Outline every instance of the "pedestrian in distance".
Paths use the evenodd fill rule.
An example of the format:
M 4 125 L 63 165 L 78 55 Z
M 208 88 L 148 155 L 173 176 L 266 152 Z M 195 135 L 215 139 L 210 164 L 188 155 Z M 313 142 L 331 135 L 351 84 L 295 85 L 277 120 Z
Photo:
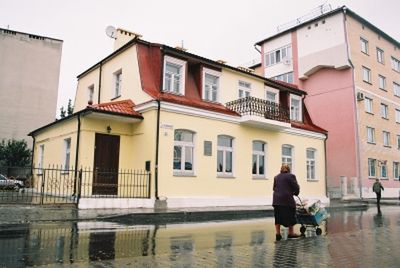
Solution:
M 380 212 L 380 206 L 381 194 L 381 190 L 384 190 L 384 188 L 380 182 L 378 178 L 377 178 L 372 188 L 373 188 L 373 192 L 375 192 L 377 201 L 377 204 L 378 212 Z
M 300 235 L 294 233 L 293 226 L 297 223 L 296 216 L 296 203 L 293 196 L 299 196 L 300 188 L 297 182 L 296 176 L 290 172 L 290 168 L 287 164 L 283 164 L 281 167 L 280 173 L 274 177 L 273 190 L 273 203 L 275 222 L 276 236 L 276 240 L 279 241 L 282 239 L 281 230 L 280 231 L 281 225 L 288 227 L 288 238 L 291 239 L 300 237 Z

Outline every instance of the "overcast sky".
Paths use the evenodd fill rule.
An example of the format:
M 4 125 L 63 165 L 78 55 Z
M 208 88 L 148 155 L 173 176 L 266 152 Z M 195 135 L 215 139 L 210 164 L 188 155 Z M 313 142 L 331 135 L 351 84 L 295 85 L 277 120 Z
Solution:
M 109 54 L 113 51 L 113 40 L 106 36 L 105 29 L 109 24 L 142 34 L 142 39 L 172 46 L 180 45 L 182 41 L 189 52 L 214 60 L 222 59 L 232 66 L 242 65 L 260 56 L 252 46 L 256 42 L 276 33 L 276 27 L 291 21 L 324 3 L 330 4 L 334 8 L 345 5 L 364 18 L 397 40 L 400 40 L 399 20 L 400 0 L 394 0 L 288 0 L 201 0 L 197 1 L 183 0 L 65 0 L 0 0 L 0 28 L 8 28 L 12 30 L 46 36 L 63 40 L 63 45 L 57 109 L 57 117 L 59 113 L 59 107 L 66 106 L 68 99 L 74 100 L 77 81 L 76 76 Z

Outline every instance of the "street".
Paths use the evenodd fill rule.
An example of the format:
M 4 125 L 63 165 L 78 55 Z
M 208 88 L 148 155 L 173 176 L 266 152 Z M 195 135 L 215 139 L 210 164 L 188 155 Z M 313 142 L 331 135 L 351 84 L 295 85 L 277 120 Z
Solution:
M 296 240 L 285 240 L 286 230 L 284 230 L 284 240 L 275 243 L 273 218 L 266 218 L 243 220 L 161 225 L 124 225 L 119 218 L 118 223 L 97 221 L 77 222 L 73 221 L 23 224 L 11 226 L 3 226 L 0 232 L 0 267 L 58 266 L 63 267 L 246 267 L 396 267 L 400 261 L 400 257 L 398 253 L 400 228 L 400 208 L 396 206 L 382 206 L 382 214 L 378 214 L 376 209 L 372 204 L 368 210 L 335 210 L 330 212 L 330 218 L 321 227 L 323 231 L 322 236 L 316 236 L 314 228 L 307 228 L 306 237 Z

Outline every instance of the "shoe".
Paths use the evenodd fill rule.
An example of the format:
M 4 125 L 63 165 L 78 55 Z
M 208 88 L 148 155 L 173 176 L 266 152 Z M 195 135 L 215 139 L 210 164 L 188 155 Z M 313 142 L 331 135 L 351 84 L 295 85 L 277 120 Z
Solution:
M 280 234 L 276 234 L 276 241 L 278 241 L 282 240 L 282 235 Z
M 301 238 L 301 235 L 297 234 L 291 234 L 293 235 L 288 235 L 288 239 L 297 239 Z

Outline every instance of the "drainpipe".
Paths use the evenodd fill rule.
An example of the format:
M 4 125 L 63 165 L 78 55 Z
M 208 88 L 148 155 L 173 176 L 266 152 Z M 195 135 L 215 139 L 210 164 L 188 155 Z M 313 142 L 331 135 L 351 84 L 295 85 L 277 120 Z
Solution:
M 157 106 L 158 104 L 157 111 L 157 118 L 156 137 L 156 149 L 155 168 L 155 197 L 157 201 L 159 199 L 158 190 L 158 172 L 159 154 L 159 139 L 160 121 L 160 104 L 161 102 L 158 98 L 157 101 Z
M 345 6 L 343 9 L 344 18 L 343 16 L 344 31 L 345 33 L 345 38 L 347 57 L 350 65 L 352 69 L 352 75 L 353 97 L 353 106 L 355 118 L 355 138 L 356 152 L 357 174 L 359 190 L 359 196 L 361 200 L 362 198 L 362 186 L 361 169 L 360 148 L 359 126 L 358 125 L 359 119 L 357 107 L 356 92 L 355 81 L 354 66 L 351 60 L 349 50 L 350 50 L 348 40 L 347 23 L 346 12 L 347 14 L 347 9 Z
M 327 144 L 328 134 L 326 134 L 326 137 L 324 141 L 324 146 L 325 162 L 325 192 L 326 190 L 325 194 L 328 199 L 329 199 L 328 192 L 328 184 L 327 179 L 328 181 L 327 165 L 328 161 L 327 163 Z
M 77 130 L 77 140 L 76 145 L 75 162 L 75 174 L 74 172 L 75 178 L 74 192 L 75 194 L 76 185 L 76 181 L 78 170 L 78 162 L 79 150 L 80 138 L 81 122 L 80 113 L 78 113 L 77 117 L 78 121 Z
M 261 51 L 258 49 L 256 43 L 254 46 L 255 50 L 259 52 L 261 55 Z
M 36 141 L 34 136 L 32 134 L 33 142 L 32 148 L 31 161 L 31 170 L 32 174 L 33 174 L 32 170 L 33 172 L 34 161 L 35 145 Z
M 98 104 L 100 104 L 101 87 L 102 69 L 102 62 L 100 62 L 99 71 L 99 83 L 98 98 Z

